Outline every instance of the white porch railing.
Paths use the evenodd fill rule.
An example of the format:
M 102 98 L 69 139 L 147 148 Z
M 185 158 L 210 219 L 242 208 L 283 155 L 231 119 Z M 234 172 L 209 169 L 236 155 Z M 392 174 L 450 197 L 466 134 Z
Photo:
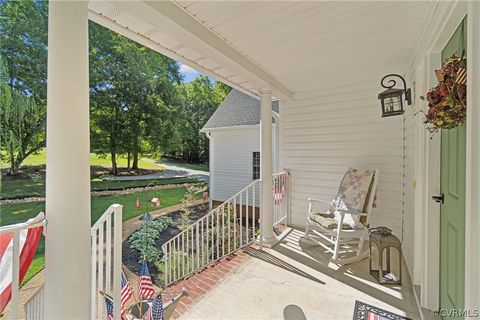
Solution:
M 288 172 L 282 172 L 273 175 L 273 218 L 274 226 L 282 223 L 284 224 L 288 224 L 287 217 L 289 216 L 289 212 L 290 204 L 289 206 L 290 198 L 290 177 Z
M 30 320 L 37 320 L 43 319 L 44 311 L 44 285 L 42 285 L 27 302 L 24 307 L 25 313 L 25 319 Z
M 168 285 L 188 276 L 197 271 L 245 246 L 250 244 L 257 239 L 257 230 L 260 226 L 257 220 L 260 216 L 260 202 L 261 180 L 256 180 L 201 218 L 173 238 L 163 244 L 162 249 L 164 256 L 164 283 Z M 273 174 L 273 210 L 274 226 L 282 223 L 286 224 L 289 213 L 289 197 L 290 193 L 289 176 L 287 172 Z
M 109 207 L 91 228 L 91 269 L 92 273 L 91 292 L 91 319 L 102 319 L 106 318 L 104 303 L 104 298 L 98 291 L 102 291 L 113 297 L 114 301 L 114 319 L 120 319 L 121 305 L 120 301 L 121 289 L 122 244 L 122 205 L 114 204 Z M 44 319 L 44 291 L 43 286 L 25 303 L 25 309 L 26 319 Z
M 104 292 L 113 297 L 114 307 L 114 319 L 121 319 L 121 277 L 122 255 L 122 205 L 114 204 L 109 207 L 91 228 L 91 249 L 92 247 L 91 264 L 92 279 L 91 288 L 91 319 L 102 319 L 106 318 L 104 297 L 98 291 Z
M 259 194 L 261 180 L 255 180 L 239 192 L 182 231 L 173 238 L 163 244 L 162 249 L 164 256 L 164 278 L 165 286 L 183 278 L 232 253 L 236 250 L 252 243 L 256 238 L 258 228 L 259 206 L 260 199 Z
M 18 304 L 19 306 L 19 289 L 20 285 L 19 281 L 20 257 L 20 240 L 22 233 L 24 238 L 28 229 L 43 226 L 45 226 L 46 222 L 43 211 L 37 217 L 26 222 L 0 227 L 0 236 L 11 233 L 13 234 L 12 241 L 12 259 L 11 278 L 12 276 L 11 289 L 10 314 L 10 319 L 18 319 L 19 315 Z M 4 265 L 7 269 L 2 271 L 8 271 L 8 267 Z

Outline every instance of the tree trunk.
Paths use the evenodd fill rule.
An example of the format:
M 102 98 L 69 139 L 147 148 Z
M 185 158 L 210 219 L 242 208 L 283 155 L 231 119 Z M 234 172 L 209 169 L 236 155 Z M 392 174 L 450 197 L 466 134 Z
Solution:
M 111 156 L 112 170 L 112 174 L 114 175 L 118 175 L 118 171 L 116 157 L 116 153 L 113 151 L 111 151 Z
M 138 153 L 136 150 L 133 154 L 132 170 L 136 170 L 140 169 L 138 167 Z
M 10 168 L 9 173 L 12 175 L 14 175 L 18 172 L 15 169 L 15 158 L 13 152 L 10 155 Z

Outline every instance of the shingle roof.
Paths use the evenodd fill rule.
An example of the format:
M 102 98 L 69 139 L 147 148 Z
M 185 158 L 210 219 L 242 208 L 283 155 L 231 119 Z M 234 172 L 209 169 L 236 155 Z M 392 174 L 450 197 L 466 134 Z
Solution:
M 260 101 L 257 99 L 234 89 L 232 89 L 201 130 L 205 130 L 214 128 L 238 126 L 260 124 Z M 278 101 L 272 101 L 272 110 L 278 113 L 279 108 Z

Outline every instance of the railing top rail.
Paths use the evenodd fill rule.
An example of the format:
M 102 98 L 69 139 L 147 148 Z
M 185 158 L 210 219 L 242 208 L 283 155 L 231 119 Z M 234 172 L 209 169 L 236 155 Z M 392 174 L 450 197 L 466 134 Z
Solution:
M 275 173 L 271 176 L 275 177 L 283 175 L 288 175 L 288 172 L 286 171 L 281 172 Z
M 226 200 L 220 205 L 217 207 L 219 207 L 226 204 L 225 203 L 229 202 L 239 195 L 240 194 L 245 191 L 249 188 L 253 186 L 253 185 L 258 183 L 261 182 L 261 179 L 258 179 L 253 181 L 241 190 Z
M 45 226 L 46 222 L 45 215 L 42 211 L 36 217 L 28 220 L 26 222 L 9 225 L 4 226 L 0 227 L 0 234 L 10 233 L 13 232 L 40 226 Z
M 109 214 L 113 213 L 118 209 L 123 207 L 122 205 L 118 204 L 113 204 L 109 206 L 102 215 L 95 223 L 91 228 L 91 231 L 93 231 L 97 230 L 104 221 L 106 221 L 107 218 Z

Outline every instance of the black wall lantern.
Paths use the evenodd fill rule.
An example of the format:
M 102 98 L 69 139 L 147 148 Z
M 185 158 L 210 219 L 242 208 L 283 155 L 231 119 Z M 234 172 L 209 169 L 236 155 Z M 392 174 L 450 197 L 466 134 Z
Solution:
M 397 74 L 388 74 L 382 78 L 381 83 L 382 87 L 387 89 L 378 95 L 378 99 L 381 100 L 382 113 L 382 117 L 387 117 L 391 116 L 400 115 L 404 113 L 403 104 L 404 98 L 408 105 L 411 105 L 411 89 L 407 88 L 405 80 L 403 77 Z M 398 77 L 403 83 L 403 89 L 399 89 L 395 88 L 398 80 L 392 79 L 388 80 L 388 82 L 385 82 L 386 79 L 391 77 Z M 403 94 L 405 96 L 403 99 Z

